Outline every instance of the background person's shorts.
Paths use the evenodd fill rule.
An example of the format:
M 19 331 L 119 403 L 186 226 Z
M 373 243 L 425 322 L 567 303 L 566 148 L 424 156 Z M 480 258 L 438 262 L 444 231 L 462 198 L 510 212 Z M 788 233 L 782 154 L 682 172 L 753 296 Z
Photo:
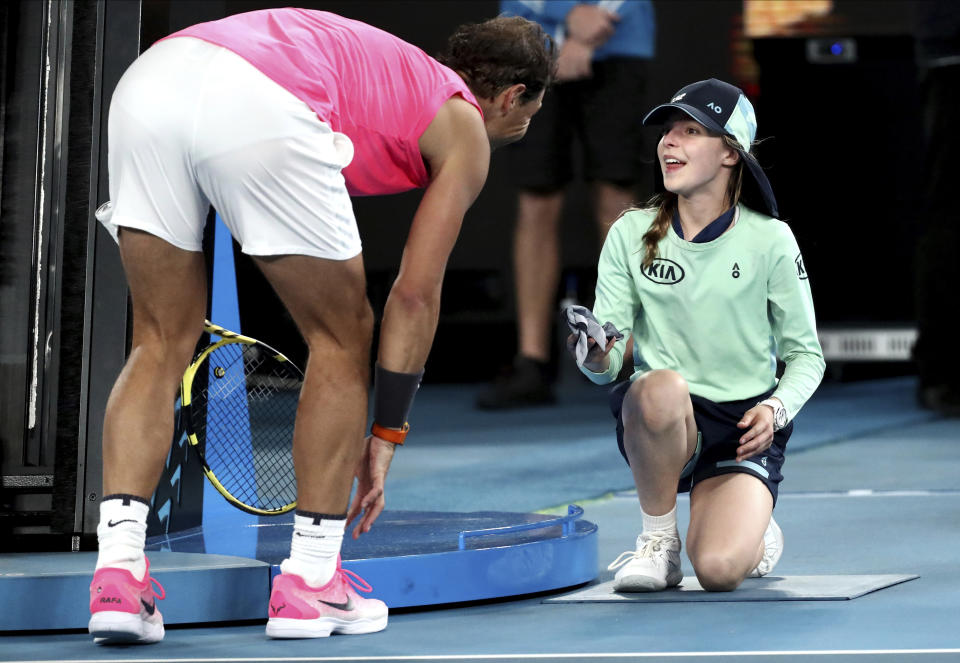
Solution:
M 209 205 L 213 205 L 245 252 L 254 255 L 298 254 L 345 261 L 361 253 L 361 241 L 341 170 L 353 159 L 353 144 L 347 136 L 334 132 L 305 104 L 238 55 L 226 49 L 195 38 L 182 37 L 161 41 L 142 54 L 125 73 L 112 96 L 108 122 L 110 210 L 98 217 L 116 239 L 118 227 L 135 228 L 149 232 L 184 250 L 200 251 Z
M 647 60 L 638 58 L 612 58 L 593 63 L 593 76 L 587 79 L 556 84 L 546 93 L 541 110 L 533 117 L 525 138 L 503 149 L 508 150 L 512 181 L 521 189 L 542 193 L 552 192 L 562 188 L 574 178 L 574 154 L 582 152 L 582 177 L 588 181 L 598 180 L 628 187 L 635 186 L 642 177 L 652 156 L 645 153 L 642 120 L 646 105 Z
M 693 464 L 678 483 L 678 492 L 687 492 L 699 481 L 711 477 L 729 473 L 747 473 L 756 477 L 767 486 L 776 505 L 786 444 L 793 430 L 793 422 L 774 434 L 774 441 L 768 449 L 739 463 L 735 460 L 740 438 L 744 432 L 736 426 L 746 411 L 771 395 L 772 391 L 744 400 L 719 403 L 691 394 L 695 420 L 699 434 L 698 452 L 692 460 Z M 618 446 L 622 456 L 627 460 L 623 442 L 624 430 L 622 416 L 622 403 L 631 384 L 629 380 L 616 385 L 610 392 L 610 409 L 617 422 L 616 429 Z

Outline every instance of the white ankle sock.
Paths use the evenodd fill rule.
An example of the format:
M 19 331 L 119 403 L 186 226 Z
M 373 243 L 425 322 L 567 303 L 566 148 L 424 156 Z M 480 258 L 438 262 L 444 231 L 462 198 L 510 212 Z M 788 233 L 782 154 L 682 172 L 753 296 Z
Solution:
M 676 514 L 676 503 L 673 508 L 665 514 L 658 516 L 653 516 L 648 514 L 641 509 L 643 528 L 643 532 L 661 531 L 671 533 L 679 539 L 679 535 Z
M 340 551 L 345 529 L 345 516 L 338 516 L 308 512 L 298 510 L 295 515 L 290 557 L 281 563 L 281 572 L 298 575 L 311 587 L 321 587 L 328 583 L 335 573 L 337 566 L 337 558 Z
M 149 504 L 141 498 L 123 494 L 106 495 L 100 505 L 100 521 L 97 529 L 99 549 L 96 570 L 105 567 L 122 568 L 130 571 L 137 580 L 142 580 L 146 571 L 146 563 L 144 551 Z

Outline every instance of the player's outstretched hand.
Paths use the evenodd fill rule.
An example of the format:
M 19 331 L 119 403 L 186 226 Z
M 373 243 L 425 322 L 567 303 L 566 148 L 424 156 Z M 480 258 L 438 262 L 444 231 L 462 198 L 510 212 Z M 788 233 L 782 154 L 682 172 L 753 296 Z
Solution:
M 371 435 L 365 439 L 365 451 L 356 469 L 356 476 L 358 480 L 357 489 L 349 509 L 346 524 L 348 525 L 358 516 L 362 516 L 351 534 L 356 540 L 361 533 L 369 532 L 372 525 L 384 508 L 385 502 L 384 487 L 386 478 L 395 450 L 395 444 Z

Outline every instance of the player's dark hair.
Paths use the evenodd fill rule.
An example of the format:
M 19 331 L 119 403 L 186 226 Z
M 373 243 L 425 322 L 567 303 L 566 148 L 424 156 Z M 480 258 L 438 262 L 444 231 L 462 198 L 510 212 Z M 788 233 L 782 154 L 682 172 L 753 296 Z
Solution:
M 526 88 L 520 99 L 525 103 L 535 98 L 550 85 L 554 77 L 556 65 L 556 47 L 552 38 L 536 23 L 520 17 L 506 17 L 502 16 L 479 23 L 462 25 L 448 40 L 446 50 L 437 56 L 437 60 L 460 74 L 474 94 L 489 100 L 508 87 L 517 84 L 524 84 Z
M 652 224 L 643 237 L 645 253 L 642 263 L 644 267 L 649 267 L 659 254 L 658 247 L 659 243 L 667 233 L 677 208 L 677 200 L 678 196 L 674 193 L 667 191 L 651 197 L 644 209 L 651 210 L 656 210 L 656 215 Z M 744 159 L 749 158 L 755 158 L 751 155 L 743 153 L 742 149 L 734 138 L 727 135 L 722 135 L 725 146 L 738 152 L 741 158 L 733 168 L 729 178 L 725 197 L 727 202 L 726 210 L 739 203 L 741 195 L 743 181 Z

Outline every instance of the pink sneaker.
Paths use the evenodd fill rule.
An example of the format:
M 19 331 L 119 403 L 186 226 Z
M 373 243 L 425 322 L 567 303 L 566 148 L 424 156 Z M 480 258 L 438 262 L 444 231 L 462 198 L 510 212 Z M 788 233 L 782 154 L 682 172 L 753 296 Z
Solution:
M 338 558 L 338 565 L 333 577 L 327 584 L 319 588 L 309 587 L 300 576 L 292 574 L 280 574 L 274 580 L 269 603 L 269 617 L 266 627 L 266 635 L 273 638 L 303 638 L 326 637 L 333 633 L 358 634 L 377 632 L 386 628 L 388 619 L 387 606 L 380 600 L 361 597 L 356 590 L 366 593 L 373 590 L 361 577 L 351 571 L 342 568 Z
M 90 610 L 92 615 L 87 628 L 97 643 L 152 643 L 162 641 L 164 633 L 162 616 L 156 605 L 156 600 L 165 598 L 165 593 L 160 583 L 149 575 L 149 561 L 147 560 L 146 572 L 142 581 L 137 581 L 131 572 L 125 569 L 104 567 L 95 571 L 90 588 Z

